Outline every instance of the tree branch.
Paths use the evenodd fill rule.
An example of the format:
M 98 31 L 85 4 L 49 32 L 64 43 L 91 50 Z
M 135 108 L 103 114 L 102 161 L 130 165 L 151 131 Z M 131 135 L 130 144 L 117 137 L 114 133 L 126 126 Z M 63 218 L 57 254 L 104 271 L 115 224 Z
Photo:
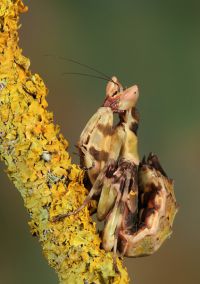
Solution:
M 38 74 L 32 74 L 29 69 L 30 61 L 22 55 L 22 51 L 18 45 L 18 27 L 19 13 L 26 12 L 28 8 L 20 1 L 0 0 L 0 153 L 7 166 L 7 173 L 22 196 L 26 207 L 30 215 L 29 223 L 32 235 L 37 236 L 50 266 L 54 268 L 58 274 L 60 283 L 128 283 L 128 275 L 118 258 L 117 263 L 120 273 L 119 275 L 114 271 L 112 253 L 107 253 L 100 249 L 100 239 L 96 232 L 96 228 L 90 216 L 87 208 L 83 209 L 80 213 L 56 223 L 51 222 L 53 216 L 75 209 L 83 202 L 87 193 L 82 183 L 83 173 L 76 164 L 72 164 L 67 149 L 68 143 L 59 131 L 59 127 L 53 124 L 53 114 L 47 111 L 48 104 L 46 100 L 47 90 L 43 81 Z

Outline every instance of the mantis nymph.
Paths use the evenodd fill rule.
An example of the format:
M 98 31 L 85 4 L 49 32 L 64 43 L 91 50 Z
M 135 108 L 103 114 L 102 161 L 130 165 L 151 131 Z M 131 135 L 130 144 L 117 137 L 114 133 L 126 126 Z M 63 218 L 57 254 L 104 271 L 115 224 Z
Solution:
M 156 155 L 150 154 L 147 159 L 140 162 L 137 147 L 137 132 L 139 117 L 136 109 L 136 105 L 139 95 L 138 87 L 134 84 L 131 88 L 124 89 L 116 77 L 112 77 L 107 84 L 106 91 L 106 97 L 102 107 L 99 108 L 86 125 L 80 136 L 78 144 L 81 159 L 81 163 L 87 170 L 87 174 L 91 184 L 91 189 L 84 203 L 76 211 L 56 216 L 53 221 L 58 221 L 65 217 L 76 214 L 94 197 L 98 198 L 97 217 L 100 221 L 104 220 L 104 228 L 102 234 L 102 246 L 107 251 L 119 251 L 123 256 L 133 257 L 147 255 L 151 254 L 157 250 L 163 242 L 172 232 L 171 228 L 177 209 L 176 201 L 173 188 L 173 182 L 167 176 L 162 168 Z M 119 122 L 115 127 L 113 124 L 113 118 L 115 112 L 119 117 Z

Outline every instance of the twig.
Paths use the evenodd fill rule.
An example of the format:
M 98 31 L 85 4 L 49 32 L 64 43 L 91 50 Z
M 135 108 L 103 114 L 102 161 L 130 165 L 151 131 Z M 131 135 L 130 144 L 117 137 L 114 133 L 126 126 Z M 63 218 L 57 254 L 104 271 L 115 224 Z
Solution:
M 61 283 L 128 283 L 128 275 L 118 258 L 117 263 L 120 274 L 114 272 L 112 253 L 106 253 L 100 249 L 100 239 L 96 232 L 95 224 L 90 218 L 87 207 L 76 215 L 55 223 L 51 221 L 54 216 L 78 208 L 85 198 L 87 192 L 82 183 L 83 173 L 79 167 L 71 162 L 67 149 L 68 143 L 60 133 L 58 127 L 53 124 L 53 114 L 47 111 L 47 103 L 46 98 L 47 90 L 42 79 L 36 74 L 32 74 L 29 69 L 30 61 L 22 55 L 22 52 L 18 45 L 18 27 L 19 13 L 26 12 L 28 8 L 20 1 L 0 0 L 0 134 L 0 153 L 7 166 L 7 173 L 23 197 L 25 206 L 30 214 L 29 224 L 33 235 L 37 236 L 42 246 L 43 252 L 49 263 L 56 270 Z

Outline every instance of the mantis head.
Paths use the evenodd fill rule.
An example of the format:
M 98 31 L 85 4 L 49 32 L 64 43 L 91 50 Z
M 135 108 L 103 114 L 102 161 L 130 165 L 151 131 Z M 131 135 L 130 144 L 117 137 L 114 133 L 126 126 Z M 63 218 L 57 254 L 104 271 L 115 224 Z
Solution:
M 139 91 L 137 85 L 134 85 L 124 90 L 121 84 L 116 77 L 112 77 L 111 81 L 109 81 L 106 87 L 106 97 L 103 106 L 105 107 L 109 107 L 111 108 L 113 112 L 118 112 L 118 113 L 126 111 L 132 108 L 136 105 L 139 95 Z

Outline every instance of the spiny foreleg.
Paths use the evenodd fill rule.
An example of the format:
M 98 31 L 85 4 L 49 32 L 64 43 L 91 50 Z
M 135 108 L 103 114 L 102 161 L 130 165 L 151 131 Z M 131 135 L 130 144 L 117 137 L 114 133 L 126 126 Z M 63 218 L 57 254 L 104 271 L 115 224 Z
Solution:
M 78 146 L 80 153 L 81 166 L 88 169 L 87 173 L 90 180 L 91 184 L 93 184 L 101 171 L 104 167 L 108 159 L 110 148 L 112 131 L 113 119 L 113 113 L 110 108 L 104 107 L 100 107 L 97 111 L 90 119 L 86 125 L 80 136 L 79 143 L 78 141 Z

